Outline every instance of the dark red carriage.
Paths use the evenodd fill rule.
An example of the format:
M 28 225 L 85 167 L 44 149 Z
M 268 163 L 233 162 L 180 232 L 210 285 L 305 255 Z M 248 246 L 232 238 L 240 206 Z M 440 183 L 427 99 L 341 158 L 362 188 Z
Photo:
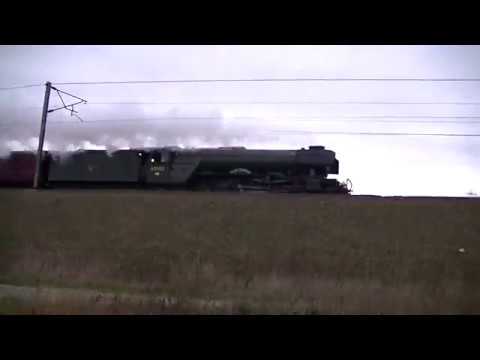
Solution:
M 35 154 L 31 152 L 19 151 L 17 152 L 13 152 L 7 157 L 0 158 L 0 185 L 7 186 L 32 186 L 35 172 L 36 158 Z

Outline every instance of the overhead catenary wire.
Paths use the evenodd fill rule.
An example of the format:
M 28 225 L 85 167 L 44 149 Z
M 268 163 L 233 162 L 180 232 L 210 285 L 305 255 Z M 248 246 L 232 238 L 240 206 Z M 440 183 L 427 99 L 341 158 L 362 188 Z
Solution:
M 480 133 L 478 134 L 470 134 L 448 133 L 422 133 L 388 132 L 355 132 L 333 131 L 313 131 L 291 130 L 268 130 L 268 132 L 283 133 L 283 132 L 294 135 L 298 134 L 305 135 L 311 134 L 334 135 L 342 135 L 365 136 L 424 136 L 447 137 L 480 137 Z
M 194 101 L 190 102 L 186 101 L 152 101 L 150 102 L 88 102 L 88 105 L 117 105 L 122 106 L 127 105 L 449 105 L 472 106 L 479 106 L 480 102 L 473 101 L 469 102 L 449 102 L 445 101 L 429 102 L 412 102 L 402 101 L 398 102 L 388 101 L 204 101 Z M 25 107 L 7 107 L 11 109 L 21 110 L 26 109 L 41 109 L 41 106 L 27 106 Z
M 387 116 L 382 116 L 354 115 L 350 116 L 281 116 L 271 117 L 263 120 L 276 121 L 284 119 L 296 119 L 314 122 L 336 122 L 341 123 L 345 122 L 356 123 L 393 123 L 440 124 L 479 124 L 480 120 L 462 120 L 458 121 L 438 120 L 384 120 L 387 119 L 418 119 L 422 118 L 433 119 L 480 119 L 480 116 Z M 144 118 L 95 119 L 89 120 L 85 120 L 84 123 L 119 122 L 137 122 L 185 120 L 260 120 L 262 116 L 234 116 L 230 117 L 214 116 L 162 116 L 164 117 Z M 61 121 L 50 121 L 53 122 L 63 122 Z M 361 119 L 359 120 L 351 120 L 353 119 Z
M 355 123 L 362 124 L 371 123 L 394 124 L 402 123 L 407 124 L 480 124 L 480 120 L 394 120 L 398 119 L 480 119 L 480 116 L 438 116 L 434 115 L 426 116 L 418 115 L 412 116 L 408 115 L 404 116 L 386 115 L 373 116 L 365 115 L 337 116 L 290 116 L 278 116 L 274 118 L 264 118 L 262 119 L 269 122 L 287 119 L 298 119 L 300 123 L 302 121 L 324 123 Z M 253 120 L 257 121 L 263 118 L 261 116 L 235 116 L 231 117 L 211 116 L 163 116 L 165 117 L 143 118 L 124 118 L 102 119 L 82 120 L 83 124 L 94 123 L 106 123 L 117 122 L 122 123 L 149 122 L 187 120 Z M 6 122 L 0 122 L 0 124 L 36 124 L 36 122 L 26 121 L 10 121 Z M 49 123 L 73 123 L 68 120 L 50 120 Z M 395 119 L 393 120 L 384 120 L 386 119 Z
M 360 132 L 338 131 L 325 131 L 303 130 L 297 130 L 281 129 L 277 130 L 273 129 L 258 129 L 257 131 L 265 132 L 270 133 L 283 133 L 293 135 L 337 135 L 360 136 L 417 136 L 440 137 L 480 137 L 480 133 L 474 133 L 470 134 L 466 133 L 422 133 L 400 132 Z M 65 123 L 65 121 L 56 121 L 53 123 Z M 84 121 L 82 124 L 88 123 L 88 121 Z
M 420 102 L 409 102 L 405 101 L 401 102 L 387 101 L 317 101 L 311 100 L 313 101 L 202 101 L 194 101 L 190 102 L 186 101 L 180 102 L 182 101 L 134 102 L 89 102 L 88 105 L 238 105 L 307 105 L 480 105 L 480 102 Z
M 111 85 L 134 84 L 156 84 L 179 83 L 213 83 L 236 82 L 317 82 L 321 81 L 326 82 L 353 82 L 357 81 L 364 82 L 480 82 L 480 78 L 367 78 L 360 78 L 348 77 L 344 78 L 336 77 L 310 77 L 308 78 L 260 78 L 238 79 L 182 79 L 148 80 L 113 81 L 101 81 L 67 82 L 53 82 L 54 85 Z
M 480 119 L 480 115 L 289 115 L 283 116 L 275 116 L 280 119 L 284 118 L 289 119 L 312 119 L 316 120 L 335 119 L 366 119 L 365 123 L 371 120 L 368 119 L 375 119 L 370 121 L 375 123 L 377 119 L 421 119 L 419 118 L 428 119 Z
M 316 81 L 404 81 L 410 82 L 415 81 L 428 82 L 426 81 L 439 82 L 479 82 L 480 78 L 258 78 L 254 79 L 213 79 L 169 80 L 129 81 L 76 82 L 53 83 L 56 85 L 100 85 L 133 84 L 178 83 L 202 83 L 225 82 L 293 82 Z M 440 119 L 480 119 L 480 115 L 468 116 L 462 115 L 458 116 L 426 115 L 406 115 L 402 116 L 394 115 L 347 115 L 340 116 L 336 115 L 326 116 L 277 116 L 281 119 L 293 118 L 300 119 L 310 119 L 318 121 L 333 121 L 329 119 L 345 119 L 362 118 L 366 121 L 354 121 L 360 123 L 371 122 L 394 123 L 400 122 L 405 123 L 480 123 L 479 121 L 380 121 L 377 119 L 407 119 L 411 118 Z M 480 136 L 480 134 L 431 133 L 408 133 L 404 132 L 396 133 L 374 132 L 316 131 L 288 130 L 269 130 L 275 132 L 287 132 L 291 134 L 295 134 L 358 135 L 395 136 L 470 136 L 475 137 Z M 257 119 L 260 117 L 247 117 L 243 116 L 225 117 L 200 117 L 167 117 L 152 119 L 116 119 L 98 120 L 98 119 L 86 121 L 83 123 L 118 122 L 147 121 L 155 121 L 176 120 L 185 119 L 189 120 L 196 119 L 220 119 L 224 120 L 233 119 Z M 398 104 L 407 104 L 411 105 L 418 104 L 438 105 L 440 102 L 374 102 L 377 104 L 383 104 L 387 105 Z M 370 102 L 359 102 L 351 101 L 349 102 L 304 102 L 302 103 L 333 104 L 367 104 Z M 16 88 L 21 88 L 39 86 L 44 84 L 34 84 L 17 87 L 5 88 L 0 88 L 0 90 L 8 90 Z M 445 102 L 445 104 L 460 104 L 479 105 L 480 103 L 474 102 Z M 78 99 L 84 100 L 75 96 L 52 87 L 53 89 Z M 67 123 L 67 121 L 50 121 L 50 123 Z M 278 104 L 288 102 L 270 102 Z M 251 104 L 256 102 L 245 102 L 245 104 Z M 99 105 L 103 103 L 91 103 Z M 140 103 L 129 103 L 132 104 L 142 104 Z M 66 107 L 64 103 L 62 99 L 63 106 Z
M 21 89 L 37 87 L 44 86 L 44 84 L 32 84 L 28 85 L 13 86 L 9 87 L 0 87 L 0 90 L 12 90 Z

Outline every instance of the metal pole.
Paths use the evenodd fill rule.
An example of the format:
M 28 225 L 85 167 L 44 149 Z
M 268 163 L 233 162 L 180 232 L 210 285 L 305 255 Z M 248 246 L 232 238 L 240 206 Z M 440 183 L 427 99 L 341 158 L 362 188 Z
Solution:
M 36 161 L 36 168 L 34 180 L 34 189 L 38 189 L 42 177 L 41 171 L 41 167 L 43 151 L 43 147 L 46 127 L 46 123 L 48 111 L 49 101 L 51 86 L 51 82 L 46 82 L 46 86 L 44 100 L 42 115 L 41 125 L 40 130 L 38 147 Z

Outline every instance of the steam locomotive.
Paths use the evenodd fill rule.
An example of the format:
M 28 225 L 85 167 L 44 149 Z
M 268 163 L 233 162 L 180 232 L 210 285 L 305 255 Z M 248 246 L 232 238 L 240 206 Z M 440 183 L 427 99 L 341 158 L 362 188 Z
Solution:
M 110 152 L 103 150 L 84 150 L 64 153 L 56 152 L 44 152 L 40 171 L 41 187 L 45 188 L 66 187 L 127 187 L 208 190 L 257 190 L 272 191 L 350 193 L 349 185 L 327 177 L 339 173 L 339 163 L 333 151 L 327 150 L 322 146 L 311 146 L 307 149 L 293 150 L 253 150 L 240 147 L 193 149 L 157 148 L 148 148 L 121 150 Z M 0 159 L 0 186 L 32 186 L 35 172 L 36 154 L 29 152 L 12 152 L 8 158 Z

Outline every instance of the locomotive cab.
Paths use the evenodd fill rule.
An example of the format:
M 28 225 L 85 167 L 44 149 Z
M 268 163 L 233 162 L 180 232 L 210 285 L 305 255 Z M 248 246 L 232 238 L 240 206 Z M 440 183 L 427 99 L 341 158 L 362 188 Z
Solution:
M 165 149 L 160 150 L 151 153 L 148 160 L 148 170 L 155 176 L 160 177 L 168 173 L 171 167 L 171 162 L 173 155 L 171 150 Z

